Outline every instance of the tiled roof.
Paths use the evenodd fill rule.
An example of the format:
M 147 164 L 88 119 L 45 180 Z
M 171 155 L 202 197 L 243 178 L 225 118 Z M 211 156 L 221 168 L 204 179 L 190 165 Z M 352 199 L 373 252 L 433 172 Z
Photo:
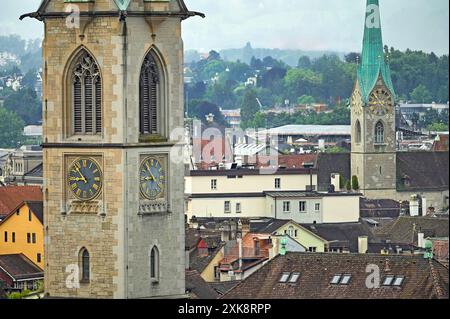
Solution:
M 250 232 L 254 233 L 265 234 L 271 234 L 278 230 L 277 229 L 292 221 L 288 220 L 268 219 L 268 220 L 254 222 L 250 222 Z
M 199 255 L 197 250 L 195 250 L 189 254 L 189 269 L 199 271 L 197 272 L 202 273 L 214 258 L 220 251 L 223 246 L 223 244 L 219 245 L 221 246 L 211 249 L 209 249 L 208 254 L 209 255 Z
M 19 206 L 22 202 L 27 201 L 43 201 L 43 196 L 40 187 L 36 186 L 7 186 L 5 187 L 0 187 L 0 215 L 6 215 L 10 213 L 14 209 Z
M 25 256 L 22 254 L 10 254 L 8 255 L 0 255 L 0 271 L 5 271 L 15 280 L 35 278 L 44 278 L 43 270 L 41 269 Z
M 186 270 L 186 292 L 194 299 L 216 299 L 219 297 L 219 293 L 215 290 L 202 278 L 198 272 L 194 270 L 192 271 Z
M 397 189 L 400 191 L 410 191 L 419 190 L 423 191 L 428 190 L 449 190 L 449 152 L 397 152 Z M 405 185 L 405 178 L 409 182 Z
M 225 282 L 217 282 L 209 283 L 209 284 L 219 295 L 223 295 L 238 285 L 241 281 L 229 281 Z
M 43 165 L 42 163 L 40 164 L 25 174 L 24 176 L 29 177 L 43 177 Z
M 294 253 L 288 253 L 284 256 L 279 255 L 223 296 L 224 299 L 413 299 L 448 298 L 448 270 L 441 264 L 433 260 L 424 259 L 423 256 L 406 256 L 394 255 L 390 256 L 366 254 Z M 379 288 L 367 288 L 366 283 L 368 274 L 366 270 L 368 265 L 379 266 L 381 283 Z M 381 285 L 387 275 L 398 276 L 404 276 L 404 280 L 399 287 Z M 352 276 L 347 284 L 332 284 L 331 281 L 334 276 L 339 274 Z M 293 283 L 281 283 L 280 279 L 284 273 L 289 274 L 288 278 L 292 278 L 292 274 L 298 273 L 300 277 Z
M 36 216 L 43 225 L 43 202 L 41 201 L 39 202 L 28 202 L 26 203 L 31 210 Z
M 419 217 L 401 216 L 393 221 L 381 227 L 374 230 L 375 235 L 380 238 L 396 243 L 417 244 L 418 236 L 417 237 L 418 232 L 424 232 L 425 238 L 430 237 L 449 237 L 449 218 Z
M 374 235 L 372 231 L 369 226 L 362 222 L 358 222 L 356 223 L 323 224 L 302 224 L 302 226 L 306 228 L 312 232 L 328 241 L 331 249 L 334 247 L 339 248 L 346 247 L 352 252 L 358 252 L 358 236 L 367 236 L 369 242 L 377 242 L 378 240 Z
M 360 216 L 363 218 L 396 218 L 400 216 L 401 207 L 399 202 L 394 200 L 388 199 L 368 199 L 361 197 L 360 200 Z M 407 202 L 406 202 L 402 205 L 405 210 L 409 210 L 409 206 Z
M 350 153 L 320 153 L 317 160 L 318 174 L 318 191 L 327 191 L 330 185 L 331 181 L 331 174 L 338 173 L 343 181 L 344 182 L 350 179 L 351 172 L 350 165 L 351 162 L 350 157 Z

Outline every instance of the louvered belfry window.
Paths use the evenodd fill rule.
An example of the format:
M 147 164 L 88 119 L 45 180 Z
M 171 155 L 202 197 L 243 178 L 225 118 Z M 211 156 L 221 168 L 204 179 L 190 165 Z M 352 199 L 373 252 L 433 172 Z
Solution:
M 159 134 L 158 115 L 159 91 L 160 80 L 158 66 L 153 56 L 150 52 L 145 59 L 141 69 L 140 80 L 140 133 L 144 135 L 147 134 Z
M 73 133 L 77 135 L 83 134 L 90 135 L 101 134 L 102 130 L 102 83 L 98 66 L 92 56 L 84 50 L 79 56 L 75 62 L 72 74 L 72 95 L 73 129 Z

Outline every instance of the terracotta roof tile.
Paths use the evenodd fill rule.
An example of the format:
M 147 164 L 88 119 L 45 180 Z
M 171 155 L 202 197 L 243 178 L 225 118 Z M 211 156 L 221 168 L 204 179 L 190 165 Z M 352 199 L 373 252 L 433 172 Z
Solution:
M 423 256 L 389 256 L 366 254 L 289 253 L 284 256 L 277 256 L 222 297 L 226 299 L 415 299 L 448 298 L 448 270 L 437 261 L 424 259 Z M 381 283 L 380 288 L 367 288 L 366 283 L 367 275 L 366 268 L 369 264 L 379 266 Z M 404 276 L 402 284 L 398 287 L 381 285 L 387 275 Z M 342 276 L 346 274 L 351 275 L 348 284 L 332 284 L 331 279 L 338 274 Z M 293 273 L 299 273 L 298 279 L 293 283 L 286 283 L 280 282 L 283 273 L 289 273 L 290 279 Z
M 31 201 L 43 201 L 43 196 L 41 188 L 37 186 L 8 186 L 4 187 L 0 187 L 0 216 L 9 214 L 12 210 L 18 207 L 22 202 Z

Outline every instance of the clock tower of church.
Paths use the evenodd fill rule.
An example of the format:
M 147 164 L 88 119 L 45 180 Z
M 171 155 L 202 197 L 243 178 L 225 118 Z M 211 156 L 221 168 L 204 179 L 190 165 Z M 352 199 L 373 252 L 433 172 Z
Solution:
M 378 0 L 367 0 L 365 26 L 362 55 L 351 100 L 352 151 L 351 156 L 351 168 L 352 176 L 357 176 L 361 192 L 367 196 L 374 198 L 395 192 L 396 186 L 396 144 L 395 121 L 395 103 L 396 99 L 389 67 L 385 59 L 381 28 L 379 2 Z
M 32 17 L 44 22 L 43 60 L 44 200 L 45 254 L 45 293 L 51 297 L 100 298 L 147 298 L 180 297 L 185 295 L 184 214 L 184 168 L 181 143 L 183 136 L 183 43 L 181 37 L 181 21 L 189 17 L 202 14 L 189 11 L 182 0 L 43 0 L 37 11 L 20 17 Z

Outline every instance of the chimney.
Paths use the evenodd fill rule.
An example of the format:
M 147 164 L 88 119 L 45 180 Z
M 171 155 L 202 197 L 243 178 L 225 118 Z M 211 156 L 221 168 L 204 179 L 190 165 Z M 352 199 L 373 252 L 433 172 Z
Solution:
M 419 232 L 418 235 L 418 247 L 421 248 L 425 248 L 425 241 L 424 234 L 423 232 Z
M 358 253 L 361 254 L 366 254 L 368 251 L 368 237 L 366 236 L 359 236 L 358 239 Z
M 331 175 L 331 180 L 330 184 L 333 185 L 335 190 L 340 190 L 340 174 L 334 173 L 332 174 Z
M 243 262 L 242 263 L 243 254 L 243 250 L 242 239 L 240 238 L 237 239 L 238 245 L 238 252 L 239 256 L 238 254 L 239 262 L 239 270 L 242 270 Z
M 214 114 L 210 113 L 204 117 L 206 117 L 206 119 L 207 123 L 211 123 L 210 124 L 214 122 L 214 116 L 215 118 Z
M 410 216 L 414 217 L 419 216 L 419 199 L 417 195 L 412 195 L 410 201 Z

